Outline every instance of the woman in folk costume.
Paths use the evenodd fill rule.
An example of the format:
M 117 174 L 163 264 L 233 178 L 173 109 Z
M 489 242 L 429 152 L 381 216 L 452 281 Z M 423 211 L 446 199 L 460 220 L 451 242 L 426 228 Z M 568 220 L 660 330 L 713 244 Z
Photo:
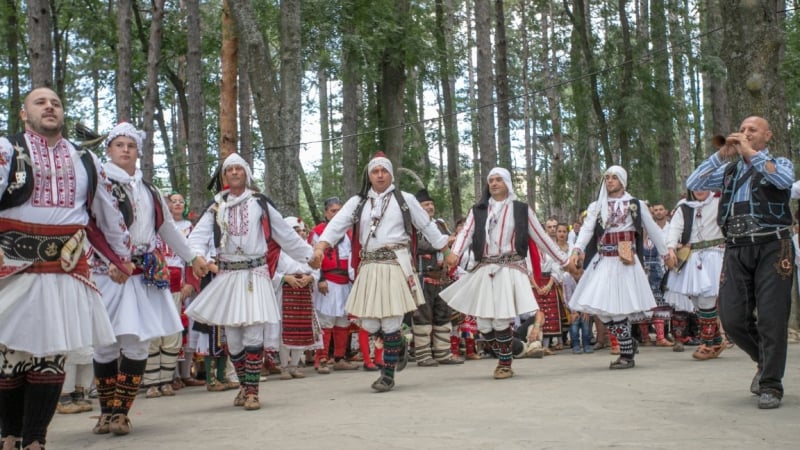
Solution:
M 299 262 L 288 256 L 285 252 L 281 252 L 273 280 L 273 284 L 276 290 L 276 296 L 281 312 L 281 321 L 277 324 L 266 324 L 265 329 L 265 347 L 271 350 L 278 350 L 280 357 L 281 380 L 290 380 L 294 378 L 304 378 L 305 375 L 298 365 L 305 350 L 316 350 L 322 348 L 322 339 L 321 330 L 315 313 L 312 295 L 313 286 L 319 278 L 319 271 L 313 269 L 306 263 Z M 301 219 L 288 215 L 284 220 L 297 232 L 300 237 L 305 239 L 305 226 Z
M 512 331 L 510 324 L 518 316 L 538 311 L 539 307 L 534 297 L 530 281 L 532 270 L 529 254 L 531 240 L 562 265 L 568 265 L 568 255 L 560 251 L 544 230 L 534 212 L 527 204 L 517 201 L 513 189 L 510 172 L 503 168 L 493 168 L 486 177 L 488 185 L 483 197 L 470 211 L 464 227 L 453 244 L 453 254 L 465 256 L 471 249 L 477 262 L 477 266 L 439 294 L 452 308 L 462 313 L 477 317 L 477 327 L 500 360 L 494 372 L 494 379 L 504 379 L 512 377 Z
M 188 239 L 192 249 L 201 254 L 208 253 L 210 240 L 217 250 L 219 272 L 186 310 L 186 314 L 201 323 L 225 326 L 228 349 L 241 386 L 233 406 L 242 406 L 247 410 L 260 410 L 259 381 L 263 361 L 264 323 L 279 323 L 280 313 L 271 279 L 274 272 L 273 262 L 277 262 L 278 250 L 282 250 L 295 260 L 306 262 L 312 258 L 312 249 L 283 219 L 282 215 L 264 197 L 251 189 L 253 180 L 250 167 L 242 157 L 234 153 L 227 157 L 221 168 L 229 188 L 215 195 L 213 205 L 204 212 Z
M 670 223 L 667 238 L 667 244 L 669 251 L 667 262 L 671 269 L 667 281 L 665 300 L 675 308 L 676 317 L 688 317 L 688 312 L 697 311 L 702 343 L 692 355 L 695 359 L 702 360 L 717 358 L 726 347 L 720 331 L 717 309 L 717 300 L 720 276 L 725 248 L 723 234 L 716 221 L 719 203 L 719 197 L 708 191 L 689 191 L 687 199 L 680 201 Z M 682 327 L 680 321 L 674 329 L 676 350 L 682 350 Z M 678 265 L 676 250 L 682 247 L 690 249 L 689 257 L 683 261 L 682 267 Z
M 666 247 L 661 230 L 650 215 L 647 206 L 626 192 L 627 173 L 621 166 L 611 166 L 606 170 L 597 201 L 591 203 L 587 209 L 588 213 L 577 239 L 571 259 L 577 263 L 584 262 L 585 271 L 572 295 L 569 306 L 572 310 L 597 315 L 620 343 L 620 357 L 610 364 L 610 369 L 625 369 L 634 367 L 635 343 L 631 336 L 630 321 L 649 315 L 656 303 L 638 253 L 643 249 L 642 227 L 646 229 L 654 245 L 661 255 L 666 255 Z
M 360 264 L 355 264 L 359 271 L 347 301 L 346 308 L 347 312 L 360 318 L 362 327 L 372 334 L 382 331 L 384 339 L 384 365 L 381 376 L 371 385 L 378 392 L 386 392 L 394 388 L 395 369 L 401 370 L 406 363 L 405 359 L 401 360 L 406 344 L 401 334 L 402 317 L 425 301 L 412 266 L 412 247 L 415 228 L 421 231 L 433 246 L 449 255 L 448 236 L 441 234 L 436 224 L 412 194 L 395 189 L 392 162 L 380 152 L 368 164 L 365 182 L 360 193 L 347 201 L 340 212 L 329 222 L 315 247 L 315 267 L 319 267 L 325 251 L 340 240 L 354 225 L 352 258 L 360 257 Z M 454 265 L 455 261 L 452 257 L 447 260 Z
M 169 288 L 169 273 L 163 255 L 157 248 L 157 235 L 185 261 L 194 263 L 195 267 L 205 266 L 205 260 L 191 251 L 184 235 L 177 228 L 160 192 L 142 179 L 142 172 L 135 166 L 142 151 L 144 133 L 124 121 L 112 129 L 106 140 L 110 161 L 103 166 L 113 185 L 112 192 L 117 199 L 129 230 L 132 244 L 132 259 L 136 267 L 134 275 L 121 285 L 113 282 L 110 276 L 115 269 L 97 258 L 94 273 L 115 332 L 117 343 L 95 348 L 94 368 L 101 414 L 92 433 L 124 435 L 132 431 L 128 414 L 143 378 L 147 361 L 150 340 L 180 332 L 183 328 Z

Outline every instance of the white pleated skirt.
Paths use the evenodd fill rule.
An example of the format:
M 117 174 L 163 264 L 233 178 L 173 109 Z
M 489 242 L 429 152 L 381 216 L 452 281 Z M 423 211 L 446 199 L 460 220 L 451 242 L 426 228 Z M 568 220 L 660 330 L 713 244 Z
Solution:
M 664 301 L 673 307 L 675 311 L 690 312 L 695 312 L 695 307 L 694 302 L 686 295 L 671 291 L 664 292 Z M 670 278 L 672 275 L 670 273 Z
M 343 317 L 347 315 L 345 307 L 348 297 L 351 291 L 351 284 L 338 284 L 328 281 L 328 293 L 324 295 L 315 288 L 313 295 L 313 299 L 316 310 L 321 314 L 332 317 Z
M 629 265 L 623 264 L 617 256 L 605 256 L 597 254 L 593 259 L 578 282 L 569 302 L 570 310 L 605 316 L 618 317 L 625 316 L 633 320 L 643 319 L 652 316 L 650 310 L 656 307 L 656 303 L 647 276 L 637 256 L 634 264 Z
M 710 297 L 718 295 L 720 279 L 724 253 L 724 249 L 716 248 L 709 248 L 692 252 L 682 271 L 678 273 L 671 271 L 667 280 L 667 291 L 689 296 Z
M 124 284 L 115 283 L 107 275 L 95 274 L 94 278 L 102 294 L 104 302 L 116 336 L 129 335 L 135 336 L 141 341 L 148 341 L 154 338 L 171 335 L 182 331 L 183 327 L 171 293 L 168 289 L 159 289 L 154 286 L 144 285 L 142 275 L 131 276 Z
M 418 305 L 424 303 L 416 276 L 407 277 L 399 264 L 374 262 L 362 264 L 347 300 L 345 307 L 346 312 L 361 318 L 380 318 L 402 316 L 408 312 L 416 310 Z M 416 294 L 411 294 L 413 288 Z M 408 283 L 412 283 L 412 288 Z
M 492 264 L 488 264 L 464 275 L 438 295 L 451 307 L 464 314 L 482 318 L 505 319 L 511 319 L 523 314 L 536 311 L 540 308 L 534 297 L 531 284 L 527 275 L 518 269 Z
M 35 356 L 45 356 L 65 353 L 87 347 L 111 345 L 116 341 L 115 334 L 99 293 L 74 277 L 64 274 L 32 274 L 25 273 L 10 276 L 0 281 L 0 343 L 11 349 L 28 352 Z
M 184 312 L 190 317 L 202 323 L 216 325 L 240 327 L 263 323 L 277 323 L 280 319 L 280 312 L 275 295 L 273 285 L 265 265 L 255 269 L 220 272 L 198 295 Z

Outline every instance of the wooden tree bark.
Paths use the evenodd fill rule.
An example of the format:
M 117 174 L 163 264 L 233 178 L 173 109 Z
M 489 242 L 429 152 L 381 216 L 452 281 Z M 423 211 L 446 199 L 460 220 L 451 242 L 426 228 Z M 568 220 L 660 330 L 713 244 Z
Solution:
M 591 102 L 597 125 L 606 166 L 610 166 L 614 164 L 614 158 L 610 146 L 610 141 L 606 116 L 601 103 L 599 92 L 599 84 L 597 74 L 597 66 L 590 41 L 593 39 L 592 35 L 591 22 L 587 19 L 586 12 L 586 5 L 584 0 L 573 0 L 573 5 L 571 9 L 567 0 L 564 0 L 565 9 L 578 35 L 578 42 L 585 63 L 585 67 L 589 74 L 589 79 Z
M 335 167 L 331 149 L 330 134 L 330 119 L 328 94 L 328 79 L 325 67 L 321 63 L 317 71 L 317 81 L 319 93 L 319 119 L 321 143 L 321 165 L 320 169 L 321 183 L 321 193 L 323 199 L 336 195 L 336 187 L 337 171 Z
M 280 114 L 278 98 L 277 83 L 271 58 L 266 44 L 255 20 L 256 15 L 249 0 L 229 0 L 232 14 L 236 23 L 241 47 L 245 51 L 248 62 L 248 72 L 258 124 L 265 143 L 265 173 L 267 193 L 271 195 L 270 173 L 280 172 L 280 167 L 271 165 L 276 158 L 274 149 L 269 147 L 279 144 L 280 131 L 278 118 Z
M 19 41 L 18 29 L 19 25 L 19 7 L 18 0 L 6 0 L 4 8 L 7 14 L 5 23 L 7 28 L 2 33 L 6 42 L 6 50 L 8 54 L 9 73 L 8 80 L 10 84 L 10 89 L 8 101 L 8 133 L 11 134 L 21 131 L 23 127 L 18 113 L 21 109 L 22 103 L 22 95 L 20 86 L 19 53 L 18 49 Z
M 630 139 L 629 130 L 635 128 L 631 126 L 633 121 L 628 116 L 627 109 L 628 97 L 634 95 L 633 90 L 633 61 L 634 57 L 631 42 L 631 32 L 626 9 L 627 7 L 627 0 L 618 0 L 618 12 L 619 16 L 621 33 L 622 55 L 624 60 L 619 83 L 619 93 L 616 102 L 616 117 L 620 163 L 625 167 L 629 168 L 630 156 Z
M 183 4 L 186 10 L 187 42 L 186 69 L 187 101 L 187 108 L 185 112 L 187 116 L 187 135 L 190 187 L 190 209 L 197 214 L 202 210 L 209 196 L 206 191 L 208 180 L 208 165 L 206 161 L 206 150 L 205 129 L 203 125 L 202 70 L 201 39 L 201 23 L 200 0 L 184 0 Z
M 395 168 L 394 173 L 399 175 L 402 165 L 404 145 L 405 103 L 405 91 L 406 77 L 404 35 L 409 19 L 410 0 L 396 0 L 394 4 L 394 14 L 395 26 L 394 36 L 387 36 L 386 41 L 390 43 L 383 51 L 380 67 L 381 77 L 380 96 L 382 125 L 381 142 L 383 143 L 385 152 Z
M 497 150 L 499 165 L 513 171 L 511 155 L 511 132 L 509 95 L 508 62 L 508 55 L 504 7 L 503 0 L 494 0 L 495 10 L 495 83 L 497 95 Z
M 673 205 L 677 200 L 677 191 L 675 157 L 675 150 L 672 100 L 674 94 L 670 91 L 669 66 L 669 61 L 667 57 L 657 57 L 653 59 L 654 69 L 654 82 L 655 94 L 658 100 L 654 106 L 657 110 L 656 116 L 655 131 L 659 172 L 659 182 L 658 187 L 661 193 L 660 201 L 667 205 Z M 656 1 L 651 4 L 651 30 L 653 47 L 658 50 L 667 48 L 667 27 L 664 1 Z
M 685 101 L 686 92 L 684 79 L 685 75 L 683 68 L 687 66 L 688 58 L 684 58 L 684 52 L 679 50 L 685 35 L 680 23 L 680 15 L 681 6 L 679 0 L 668 0 L 668 14 L 669 36 L 672 60 L 672 79 L 674 90 L 673 98 L 678 139 L 678 155 L 680 190 L 685 186 L 685 181 L 694 169 L 690 136 L 690 127 L 688 122 L 689 111 Z
M 528 14 L 527 7 L 525 2 L 520 2 L 519 6 L 520 10 L 520 33 L 522 42 L 522 46 L 521 62 L 522 66 L 521 81 L 523 89 L 523 127 L 525 150 L 525 167 L 527 175 L 526 192 L 526 201 L 532 209 L 536 210 L 536 188 L 538 179 L 536 171 L 536 163 L 534 155 L 534 142 L 532 126 L 535 120 L 535 112 L 532 106 L 530 87 L 530 81 L 528 75 L 531 71 L 531 59 L 530 40 L 528 32 Z
M 52 16 L 50 0 L 28 0 L 26 9 L 28 38 L 28 55 L 30 63 L 31 83 L 32 88 L 45 87 L 54 88 L 53 69 L 53 49 Z
M 154 170 L 153 154 L 154 150 L 154 117 L 158 95 L 158 74 L 160 58 L 164 8 L 165 0 L 153 0 L 151 13 L 149 43 L 147 57 L 147 80 L 145 96 L 143 107 L 143 129 L 146 134 L 144 144 L 143 155 L 140 160 L 140 168 L 146 181 L 152 181 Z
M 117 57 L 115 93 L 117 118 L 118 122 L 126 121 L 131 122 L 132 100 L 132 78 L 131 74 L 132 58 L 132 0 L 117 0 Z
M 480 156 L 480 178 L 482 183 L 491 169 L 497 165 L 497 152 L 495 140 L 495 132 L 492 65 L 491 36 L 491 21 L 489 4 L 490 0 L 475 0 L 475 24 L 477 55 L 477 88 L 478 110 L 478 137 Z
M 350 1 L 345 1 L 343 7 L 345 12 L 341 30 L 344 40 L 342 47 L 342 160 L 347 161 L 342 168 L 344 196 L 349 197 L 355 195 L 359 189 L 363 174 L 358 163 L 358 142 L 357 137 L 358 115 L 358 106 L 359 102 L 358 91 L 360 83 L 358 54 L 353 47 L 352 42 L 358 37 L 353 16 L 354 4 Z
M 251 120 L 252 122 L 252 107 L 250 82 L 248 72 L 248 61 L 245 53 L 237 50 L 238 60 L 238 93 L 239 133 L 238 138 L 240 154 L 248 163 L 252 168 L 254 160 L 253 138 Z
M 707 142 L 714 135 L 719 134 L 726 135 L 734 130 L 729 114 L 727 101 L 725 65 L 721 58 L 721 49 L 723 33 L 719 31 L 723 25 L 722 20 L 721 3 L 728 0 L 705 0 L 702 12 L 701 30 L 703 34 L 701 38 L 701 53 L 703 60 L 703 84 L 704 102 L 707 106 L 705 129 L 707 130 Z M 706 145 L 706 150 L 709 154 L 713 150 Z
M 762 116 L 769 121 L 773 134 L 770 148 L 772 155 L 789 156 L 789 137 L 786 131 L 786 103 L 784 83 L 780 73 L 785 49 L 784 14 L 785 4 L 784 0 L 730 0 L 727 7 L 722 9 L 722 18 L 724 29 L 721 56 L 727 70 L 727 81 L 726 90 L 728 101 L 728 109 L 732 128 L 737 129 L 743 119 L 752 115 Z
M 451 43 L 453 30 L 452 17 L 452 6 L 450 1 L 446 6 L 444 0 L 435 0 L 435 35 L 438 59 L 439 87 L 442 93 L 444 134 L 447 159 L 447 184 L 449 188 L 452 216 L 456 220 L 464 215 L 461 197 L 460 174 L 458 144 L 459 138 L 455 114 L 456 112 L 454 99 L 455 85 L 455 78 L 452 74 L 453 65 L 450 59 L 453 47 Z
M 220 136 L 219 151 L 221 160 L 225 159 L 229 154 L 237 151 L 237 102 L 238 98 L 237 89 L 237 65 L 238 61 L 237 52 L 238 41 L 237 43 L 235 25 L 231 16 L 228 1 L 224 0 L 223 3 L 221 24 L 222 28 L 221 65 L 220 108 L 219 116 Z
M 547 13 L 542 16 L 542 74 L 546 85 L 545 90 L 552 133 L 550 156 L 551 189 L 549 195 L 551 202 L 550 214 L 559 217 L 566 217 L 566 196 L 568 192 L 565 188 L 564 178 L 562 171 L 564 161 L 563 138 L 561 115 L 561 96 L 558 86 L 558 80 L 553 73 L 557 72 L 558 62 L 555 47 L 555 32 L 550 32 L 550 22 L 549 18 L 553 17 L 552 5 L 549 5 Z
M 480 145 L 479 141 L 480 129 L 478 115 L 478 107 L 479 101 L 477 97 L 475 66 L 471 50 L 467 54 L 468 62 L 467 66 L 468 76 L 468 93 L 470 109 L 470 132 L 472 152 L 472 166 L 474 199 L 480 199 L 483 182 L 480 154 Z M 464 8 L 466 12 L 467 36 L 467 44 L 468 48 L 474 48 L 476 41 L 473 33 L 472 20 L 473 5 L 470 0 L 465 0 Z
M 301 171 L 299 155 L 301 136 L 301 120 L 302 102 L 301 98 L 302 84 L 301 22 L 301 0 L 282 0 L 280 4 L 281 17 L 280 34 L 280 95 L 281 103 L 280 108 L 281 148 L 273 150 L 272 154 L 281 160 L 272 159 L 273 167 L 280 171 L 274 172 L 268 181 L 276 203 L 284 214 L 299 215 L 298 175 Z

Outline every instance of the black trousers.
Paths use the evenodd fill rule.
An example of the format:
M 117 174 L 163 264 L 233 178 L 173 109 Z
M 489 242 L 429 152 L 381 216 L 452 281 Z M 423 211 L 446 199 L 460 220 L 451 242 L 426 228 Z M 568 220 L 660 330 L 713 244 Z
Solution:
M 794 251 L 791 239 L 781 239 L 758 244 L 728 247 L 725 252 L 719 295 L 719 311 L 722 324 L 729 338 L 750 356 L 757 364 L 761 371 L 760 388 L 773 390 L 782 395 L 783 391 L 782 380 L 786 364 L 788 325 L 791 303 L 791 293 L 794 271 Z

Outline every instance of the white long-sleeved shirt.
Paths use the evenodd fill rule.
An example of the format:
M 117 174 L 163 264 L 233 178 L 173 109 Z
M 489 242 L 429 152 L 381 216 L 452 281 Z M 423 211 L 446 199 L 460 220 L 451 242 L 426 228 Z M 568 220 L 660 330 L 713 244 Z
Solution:
M 86 208 L 88 196 L 88 175 L 75 147 L 65 139 L 60 140 L 55 146 L 49 147 L 45 137 L 29 131 L 25 135 L 33 167 L 33 180 L 27 181 L 34 184 L 34 191 L 29 200 L 23 204 L 0 212 L 0 218 L 6 218 L 34 224 L 65 225 L 88 225 L 89 215 Z M 122 216 L 111 193 L 111 185 L 98 159 L 90 152 L 97 175 L 97 187 L 93 197 L 91 209 L 98 227 L 103 233 L 113 252 L 124 260 L 130 258 L 130 235 Z M 16 175 L 9 172 L 13 149 L 8 139 L 0 137 L 0 199 L 4 194 L 11 178 Z
M 365 250 L 374 250 L 388 245 L 399 244 L 407 245 L 411 238 L 406 231 L 401 209 L 396 200 L 393 193 L 388 193 L 389 204 L 384 212 L 379 224 L 374 233 L 371 232 L 373 202 L 368 198 L 361 213 L 358 240 Z M 434 248 L 441 249 L 447 244 L 448 236 L 441 233 L 436 224 L 422 207 L 413 195 L 402 192 L 403 197 L 409 210 L 413 226 L 425 236 Z M 319 239 L 330 244 L 337 243 L 354 223 L 353 216 L 360 200 L 360 196 L 354 196 L 347 201 L 336 215 L 328 224 Z
M 621 214 L 619 221 L 609 221 L 605 230 L 607 232 L 616 232 L 635 231 L 634 223 L 629 210 L 633 197 L 626 193 L 621 199 L 610 199 L 606 208 L 615 208 L 619 205 Z M 584 251 L 594 234 L 600 210 L 597 205 L 597 202 L 592 202 L 587 209 L 588 212 L 575 244 L 575 247 Z M 646 205 L 640 208 L 642 225 L 647 232 L 653 244 L 661 255 L 667 255 L 667 249 L 662 230 L 652 218 Z M 639 205 L 644 205 L 641 201 Z
M 487 217 L 487 222 L 494 212 L 497 218 L 497 225 L 491 230 L 485 243 L 483 255 L 487 257 L 516 254 L 515 244 L 516 234 L 513 211 L 513 202 L 507 202 L 502 207 L 502 211 L 492 211 L 490 205 Z M 532 209 L 528 208 L 527 228 L 529 236 L 537 246 L 551 256 L 562 266 L 568 264 L 568 255 L 561 251 L 558 247 L 548 236 Z M 459 257 L 470 250 L 475 230 L 475 217 L 471 209 L 462 230 L 457 236 L 452 249 Z
M 692 229 L 690 239 L 690 243 L 694 243 L 719 239 L 724 237 L 717 223 L 717 217 L 719 202 L 719 197 L 712 197 L 711 201 L 691 210 L 694 216 L 692 224 Z M 683 215 L 683 208 L 677 207 L 670 223 L 666 243 L 669 248 L 676 249 L 681 238 L 684 229 L 685 219 Z

